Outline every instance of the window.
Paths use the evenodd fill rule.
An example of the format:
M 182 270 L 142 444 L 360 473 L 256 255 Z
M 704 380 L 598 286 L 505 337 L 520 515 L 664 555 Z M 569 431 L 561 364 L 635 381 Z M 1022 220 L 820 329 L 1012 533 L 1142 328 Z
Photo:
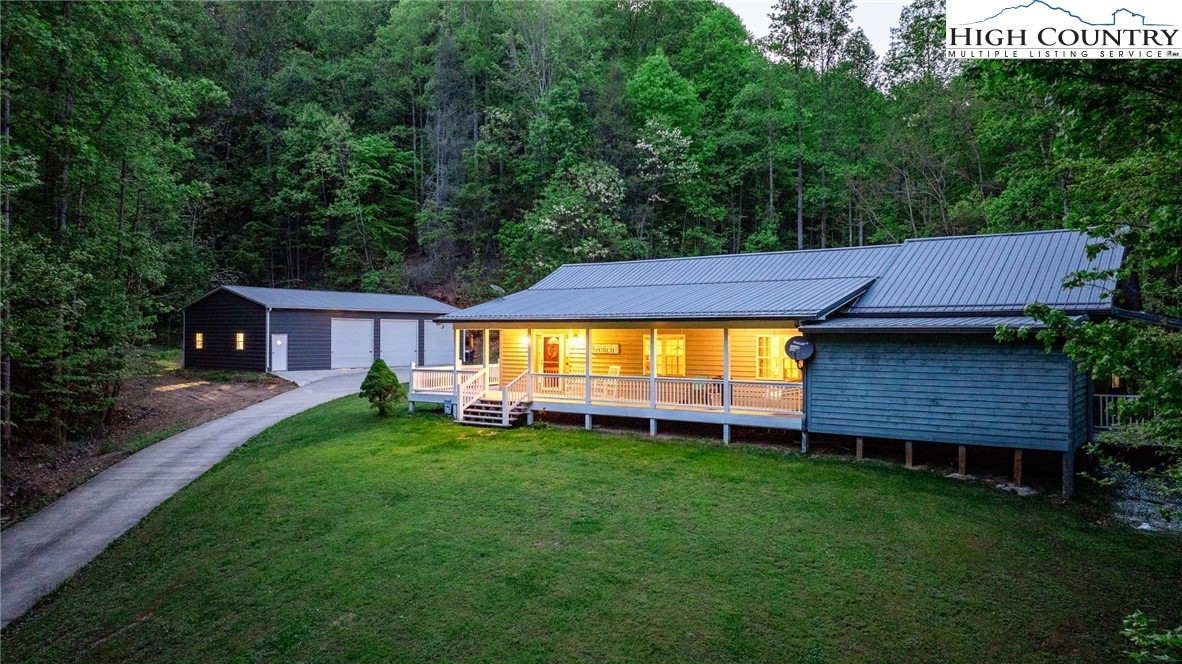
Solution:
M 662 376 L 685 376 L 685 352 L 686 348 L 685 335 L 657 335 L 657 359 L 656 363 L 657 375 Z M 650 373 L 651 335 L 646 333 L 643 338 L 643 352 L 644 370 L 646 374 Z
M 198 332 L 195 336 L 195 349 L 199 350 L 203 349 L 204 345 L 204 340 L 203 333 Z
M 245 336 L 243 332 L 237 332 L 235 339 L 235 348 L 240 351 L 244 350 L 245 340 L 244 342 Z
M 790 336 L 782 335 L 756 335 L 756 359 L 757 379 L 765 380 L 801 381 L 801 371 L 796 362 L 786 356 L 784 347 Z

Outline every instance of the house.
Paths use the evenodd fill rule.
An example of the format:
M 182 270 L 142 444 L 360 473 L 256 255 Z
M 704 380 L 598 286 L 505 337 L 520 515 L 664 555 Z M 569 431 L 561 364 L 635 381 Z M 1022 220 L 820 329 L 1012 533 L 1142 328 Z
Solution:
M 183 363 L 185 367 L 258 371 L 312 370 L 369 367 L 377 356 L 393 367 L 452 361 L 454 357 L 452 325 L 432 320 L 459 309 L 423 296 L 268 288 L 228 285 L 217 288 L 184 307 Z
M 906 445 L 908 461 L 913 440 L 957 446 L 987 446 L 1013 449 L 1019 483 L 1022 449 L 1061 452 L 1065 492 L 1070 493 L 1075 451 L 1090 437 L 1094 393 L 1089 378 L 1060 349 L 1049 352 L 1037 340 L 995 341 L 997 327 L 1039 327 L 1023 310 L 1037 301 L 1081 318 L 1114 316 L 1115 278 L 1064 289 L 1063 277 L 1081 271 L 1118 268 L 1124 249 L 1111 247 L 1088 259 L 1089 236 L 1073 230 L 908 240 L 896 245 L 590 264 L 564 265 L 529 289 L 439 318 L 455 327 L 457 356 L 446 364 L 413 368 L 409 401 L 446 403 L 460 422 L 505 426 L 543 411 L 582 414 L 589 429 L 595 416 L 647 418 L 652 435 L 661 420 L 718 424 L 727 443 L 734 425 L 798 431 L 806 452 L 810 433 L 863 438 L 894 439 Z M 787 343 L 798 336 L 811 343 L 812 355 L 800 363 L 788 356 Z

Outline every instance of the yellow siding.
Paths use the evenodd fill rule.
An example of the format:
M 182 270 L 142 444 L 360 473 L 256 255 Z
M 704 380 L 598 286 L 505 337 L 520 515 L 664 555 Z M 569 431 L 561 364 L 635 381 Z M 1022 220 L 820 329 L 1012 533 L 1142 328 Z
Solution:
M 619 346 L 619 354 L 592 354 L 592 373 L 596 375 L 609 375 L 611 366 L 620 366 L 620 376 L 642 376 L 646 375 L 643 368 L 643 336 L 647 331 L 640 329 L 599 329 L 592 331 L 592 344 L 615 344 Z
M 527 331 L 522 329 L 505 329 L 500 332 L 501 337 L 500 350 L 500 362 L 501 366 L 500 373 L 502 386 L 512 380 L 527 370 L 527 361 L 528 339 Z
M 516 329 L 501 329 L 500 357 L 502 384 L 521 374 L 528 368 L 527 349 L 532 334 L 559 334 L 566 338 L 566 361 L 563 368 L 564 373 L 579 375 L 585 372 L 585 354 L 587 345 L 612 344 L 619 346 L 619 354 L 592 353 L 592 373 L 596 375 L 609 375 L 612 367 L 620 367 L 619 374 L 623 376 L 645 376 L 644 361 L 644 339 L 649 329 L 593 329 L 590 341 L 584 339 L 584 329 L 550 329 L 533 330 Z M 723 373 L 722 329 L 718 328 L 659 329 L 658 335 L 683 334 L 686 340 L 686 377 L 721 377 Z M 787 337 L 799 334 L 797 330 L 788 328 L 770 329 L 745 329 L 731 328 L 730 333 L 731 377 L 735 380 L 756 380 L 756 337 L 760 334 L 776 334 Z
M 730 333 L 730 341 L 731 377 L 735 380 L 756 380 L 756 337 L 761 334 L 776 334 L 784 336 L 794 336 L 799 334 L 799 330 L 785 328 L 779 329 L 732 329 Z

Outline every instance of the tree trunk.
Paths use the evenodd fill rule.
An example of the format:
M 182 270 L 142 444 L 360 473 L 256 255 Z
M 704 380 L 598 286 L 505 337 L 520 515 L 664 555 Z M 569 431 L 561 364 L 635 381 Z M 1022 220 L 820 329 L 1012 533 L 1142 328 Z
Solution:
M 822 207 L 820 223 L 820 248 L 827 248 L 827 221 L 828 211 L 827 198 L 822 200 Z M 821 186 L 823 192 L 825 185 L 825 169 L 822 165 L 821 172 Z
M 11 110 L 10 67 L 12 44 L 12 35 L 5 35 L 0 45 L 0 63 L 4 76 L 0 93 L 0 143 L 7 145 L 11 137 L 10 116 Z M 0 359 L 0 445 L 7 449 L 11 443 L 12 432 L 11 427 L 11 356 L 5 351 Z M 10 307 L 8 298 L 3 298 L 3 303 L 0 307 L 0 350 L 9 348 L 8 332 L 10 321 Z M 10 198 L 7 188 L 4 188 L 0 201 L 0 225 L 2 225 L 4 241 L 7 241 L 11 225 L 11 215 Z M 10 283 L 9 262 L 0 256 L 3 267 L 2 281 L 5 287 Z
M 797 204 L 796 215 L 797 249 L 804 249 L 803 195 L 803 125 L 801 120 L 802 108 L 801 90 L 799 81 L 800 77 L 800 71 L 798 67 L 797 74 L 796 93 L 795 97 L 796 109 L 797 140 L 796 163 L 796 192 Z
M 61 153 L 58 158 L 58 168 L 53 199 L 53 226 L 55 231 L 63 235 L 67 232 L 68 202 L 72 149 L 67 140 L 57 146 Z M 63 78 L 65 86 L 61 109 L 60 124 L 63 130 L 69 127 L 73 109 L 73 66 L 68 60 L 64 64 Z M 69 30 L 72 3 L 68 0 L 62 4 L 63 29 Z

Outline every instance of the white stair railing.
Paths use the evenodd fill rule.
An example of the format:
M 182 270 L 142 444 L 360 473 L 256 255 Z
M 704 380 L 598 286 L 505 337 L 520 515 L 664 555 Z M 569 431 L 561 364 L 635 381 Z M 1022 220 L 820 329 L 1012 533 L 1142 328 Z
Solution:
M 481 398 L 487 390 L 487 375 L 484 369 L 480 369 L 473 375 L 461 383 L 458 396 L 456 419 L 462 421 L 464 411 Z
M 502 425 L 509 426 L 509 420 L 511 411 L 519 405 L 526 398 L 528 391 L 529 371 L 524 372 L 502 387 Z

